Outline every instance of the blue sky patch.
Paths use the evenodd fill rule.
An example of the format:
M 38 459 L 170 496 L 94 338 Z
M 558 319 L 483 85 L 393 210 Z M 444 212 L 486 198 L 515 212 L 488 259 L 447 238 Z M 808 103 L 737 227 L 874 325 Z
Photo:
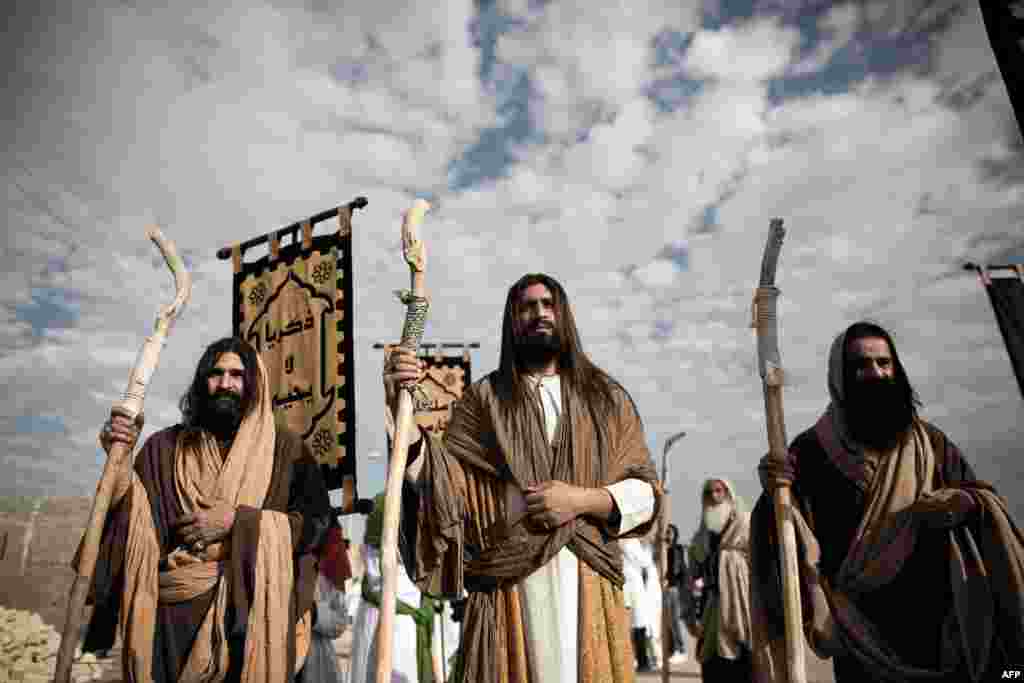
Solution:
M 496 51 L 497 41 L 501 34 L 524 26 L 523 20 L 503 15 L 494 0 L 481 0 L 478 15 L 469 27 L 472 44 L 480 49 L 479 77 L 482 85 L 496 95 L 499 125 L 483 130 L 478 140 L 467 148 L 463 154 L 448 165 L 448 185 L 451 190 L 463 190 L 504 176 L 514 160 L 511 147 L 536 139 L 537 133 L 530 118 L 529 105 L 532 88 L 527 68 L 505 65 L 497 61 Z
M 655 320 L 651 337 L 657 340 L 666 340 L 671 338 L 675 325 L 674 321 L 668 320 Z
M 69 328 L 77 322 L 80 311 L 79 296 L 75 291 L 61 288 L 33 288 L 31 292 L 32 303 L 15 306 L 15 311 L 18 319 L 30 323 L 35 335 L 40 335 L 46 328 Z
M 62 434 L 66 433 L 66 427 L 64 421 L 60 416 L 54 415 L 24 415 L 15 417 L 15 432 L 20 433 L 51 434 Z
M 663 258 L 672 262 L 680 272 L 686 272 L 689 268 L 689 252 L 688 245 L 684 242 L 675 242 L 669 244 L 662 248 L 658 255 L 659 258 Z

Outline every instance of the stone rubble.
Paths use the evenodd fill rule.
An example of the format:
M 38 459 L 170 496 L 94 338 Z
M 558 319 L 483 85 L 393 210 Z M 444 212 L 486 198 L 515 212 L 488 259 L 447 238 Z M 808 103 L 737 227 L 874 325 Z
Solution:
M 0 606 L 0 681 L 15 683 L 50 683 L 53 679 L 61 636 L 53 627 L 45 623 L 39 614 Z M 76 649 L 76 658 L 72 668 L 71 677 L 72 683 L 90 683 L 101 679 L 109 665 L 99 661 L 91 652 L 83 655 Z

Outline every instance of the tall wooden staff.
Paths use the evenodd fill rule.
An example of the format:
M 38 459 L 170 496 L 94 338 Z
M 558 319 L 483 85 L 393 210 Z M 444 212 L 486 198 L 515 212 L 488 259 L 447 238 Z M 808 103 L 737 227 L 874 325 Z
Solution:
M 785 232 L 782 219 L 771 219 L 769 234 L 762 260 L 759 285 L 754 298 L 754 316 L 757 333 L 759 365 L 763 386 L 770 454 L 777 458 L 786 458 L 787 445 L 782 398 L 783 372 L 778 344 L 776 301 L 780 291 L 775 287 L 776 267 Z M 774 493 L 774 508 L 782 572 L 786 651 L 786 666 L 790 683 L 806 683 L 806 674 L 802 610 L 799 588 L 795 531 L 791 511 L 791 498 L 789 487 L 778 487 Z
M 403 387 L 400 391 L 393 443 L 385 492 L 385 503 L 381 545 L 381 563 L 382 587 L 377 636 L 377 683 L 390 683 L 392 670 L 394 621 L 396 608 L 398 571 L 397 546 L 401 499 L 401 489 L 406 465 L 409 436 L 416 427 L 414 422 L 413 387 Z M 403 255 L 410 268 L 411 290 L 396 292 L 407 308 L 400 346 L 416 352 L 423 335 L 428 306 L 424 272 L 426 261 L 425 247 L 417 237 L 416 230 L 431 205 L 418 198 L 405 214 L 402 227 Z
M 658 522 L 658 562 L 662 592 L 662 613 L 661 626 L 662 658 L 662 683 L 669 683 L 670 671 L 669 657 L 672 653 L 671 648 L 671 621 L 672 617 L 668 595 L 669 583 L 669 571 L 667 553 L 668 547 L 667 532 L 670 509 L 669 500 L 669 491 L 668 454 L 673 445 L 687 435 L 684 430 L 673 435 L 666 440 L 663 450 L 661 473 L 663 498 L 662 507 L 663 511 Z
M 73 656 L 77 644 L 84 606 L 93 578 L 101 536 L 115 485 L 121 477 L 130 476 L 131 452 L 126 444 L 115 442 L 111 447 L 96 492 L 88 524 L 82 539 L 77 572 L 70 592 L 65 624 L 58 654 L 53 683 L 69 683 Z M 191 291 L 191 278 L 173 243 L 165 237 L 157 226 L 148 226 L 145 235 L 157 246 L 175 279 L 176 295 L 171 304 L 160 307 L 152 335 L 146 338 L 130 374 L 128 384 L 121 400 L 114 404 L 111 412 L 133 420 L 142 413 L 146 389 L 157 366 L 160 354 L 174 322 L 188 301 Z

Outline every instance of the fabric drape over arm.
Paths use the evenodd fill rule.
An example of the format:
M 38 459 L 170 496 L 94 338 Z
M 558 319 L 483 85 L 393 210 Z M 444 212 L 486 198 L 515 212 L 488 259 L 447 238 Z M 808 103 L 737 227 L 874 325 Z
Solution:
M 901 571 L 879 588 L 859 594 L 843 585 L 836 552 L 837 531 L 848 526 L 827 518 L 825 501 L 814 497 L 832 495 L 831 506 L 839 512 L 845 505 L 835 497 L 838 481 L 826 485 L 809 479 L 815 471 L 842 478 L 815 440 L 798 436 L 799 450 L 794 450 L 797 475 L 794 485 L 794 519 L 797 534 L 801 592 L 808 640 L 819 656 L 848 658 L 871 678 L 899 680 L 984 680 L 985 672 L 1001 665 L 1003 654 L 1022 653 L 1024 599 L 1024 539 L 991 486 L 977 479 L 955 445 L 938 429 L 922 423 L 935 461 L 933 477 L 922 495 L 941 496 L 952 488 L 968 491 L 978 506 L 974 513 L 947 529 L 930 529 L 915 521 L 916 542 Z M 756 669 L 759 681 L 783 680 L 778 647 L 782 633 L 778 558 L 770 498 L 763 495 L 754 510 L 752 536 L 752 594 Z M 904 553 L 896 543 L 873 550 L 883 554 Z M 817 538 L 823 528 L 832 531 Z

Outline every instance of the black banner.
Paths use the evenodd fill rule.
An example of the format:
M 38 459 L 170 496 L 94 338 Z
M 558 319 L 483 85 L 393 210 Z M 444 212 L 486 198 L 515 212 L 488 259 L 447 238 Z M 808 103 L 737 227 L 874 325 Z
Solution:
M 1024 135 L 1024 0 L 979 0 L 979 4 L 990 43 L 1003 79 L 1022 135 Z
M 1016 274 L 1009 277 L 992 276 L 988 273 L 983 273 L 982 278 L 1003 337 L 1022 396 L 1024 398 L 1024 268 L 1017 270 Z

